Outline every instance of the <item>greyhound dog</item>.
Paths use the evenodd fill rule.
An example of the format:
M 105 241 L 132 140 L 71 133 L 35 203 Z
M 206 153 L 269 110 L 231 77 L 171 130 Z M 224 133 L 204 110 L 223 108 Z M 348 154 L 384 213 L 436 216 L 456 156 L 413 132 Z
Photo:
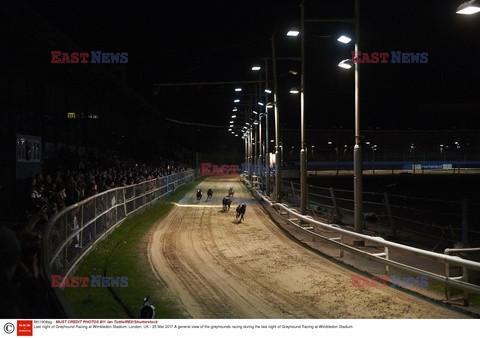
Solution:
M 212 198 L 213 196 L 213 191 L 210 187 L 210 189 L 208 189 L 207 194 L 207 200 Z
M 240 223 L 243 219 L 244 221 L 244 217 L 246 210 L 246 205 L 245 203 L 241 203 L 236 209 L 236 221 L 238 218 Z
M 225 196 L 222 201 L 223 207 L 222 209 L 223 211 L 230 210 L 231 200 L 229 197 L 230 196 Z

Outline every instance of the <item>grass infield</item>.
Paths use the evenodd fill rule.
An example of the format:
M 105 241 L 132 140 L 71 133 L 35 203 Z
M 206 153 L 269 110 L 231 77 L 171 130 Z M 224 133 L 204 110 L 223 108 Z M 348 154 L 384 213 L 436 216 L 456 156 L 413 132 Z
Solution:
M 145 296 L 150 295 L 150 300 L 156 309 L 155 318 L 186 318 L 187 316 L 172 297 L 169 297 L 167 288 L 156 276 L 152 270 L 148 258 L 148 245 L 150 234 L 155 223 L 169 212 L 175 203 L 179 201 L 184 195 L 200 182 L 204 178 L 199 178 L 178 189 L 173 193 L 155 204 L 144 212 L 127 219 L 121 224 L 108 236 L 97 244 L 84 258 L 80 263 L 74 276 L 88 276 L 91 280 L 91 275 L 100 275 L 110 277 L 128 276 L 128 287 L 89 287 L 65 288 L 65 294 L 68 301 L 79 318 L 138 318 L 139 309 Z

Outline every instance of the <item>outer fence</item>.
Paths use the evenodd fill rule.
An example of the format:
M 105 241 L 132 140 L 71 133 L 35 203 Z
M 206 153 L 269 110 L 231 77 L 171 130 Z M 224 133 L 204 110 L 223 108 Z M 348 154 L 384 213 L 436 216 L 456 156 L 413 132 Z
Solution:
M 449 268 L 453 266 L 461 267 L 465 271 L 471 270 L 476 271 L 480 271 L 480 262 L 469 260 L 454 256 L 450 256 L 448 251 L 444 254 L 437 253 L 389 241 L 379 237 L 361 234 L 341 228 L 335 224 L 330 224 L 313 219 L 311 216 L 305 216 L 285 204 L 272 202 L 269 198 L 262 195 L 256 190 L 253 192 L 261 199 L 274 208 L 283 219 L 294 226 L 303 233 L 316 238 L 321 239 L 339 248 L 341 257 L 344 251 L 348 251 L 372 261 L 384 264 L 387 273 L 391 267 L 413 274 L 427 277 L 444 283 L 447 290 L 451 290 L 451 287 L 465 291 L 466 296 L 468 292 L 471 293 L 480 294 L 480 285 L 472 283 L 468 281 L 468 273 L 464 272 L 462 277 L 450 277 Z M 390 257 L 389 249 L 393 249 L 422 257 L 445 265 L 445 275 L 443 275 L 417 267 L 408 265 Z M 376 245 L 380 250 L 380 252 L 374 253 L 363 250 L 359 247 L 348 245 L 345 240 L 346 236 L 359 240 L 368 241 L 369 245 Z M 328 230 L 336 235 L 332 237 L 319 233 L 321 229 Z
M 46 231 L 43 237 L 43 262 L 44 272 L 47 278 L 52 275 L 70 276 L 81 259 L 91 248 L 99 240 L 129 216 L 144 209 L 160 198 L 173 191 L 183 184 L 193 180 L 196 174 L 193 169 L 133 185 L 112 189 L 84 200 L 61 211 L 50 220 Z
M 480 245 L 480 204 L 466 201 L 448 201 L 436 199 L 431 199 L 372 192 L 363 192 L 363 210 L 370 227 L 374 228 L 375 232 L 396 237 L 398 229 L 420 234 L 436 242 L 434 249 L 438 246 L 453 246 L 456 242 L 469 243 L 473 245 Z M 309 208 L 313 213 L 328 218 L 330 222 L 347 224 L 353 221 L 353 212 L 354 198 L 353 191 L 348 190 L 320 187 L 308 185 Z M 287 200 L 295 206 L 300 202 L 300 184 L 290 181 L 282 181 L 282 189 Z

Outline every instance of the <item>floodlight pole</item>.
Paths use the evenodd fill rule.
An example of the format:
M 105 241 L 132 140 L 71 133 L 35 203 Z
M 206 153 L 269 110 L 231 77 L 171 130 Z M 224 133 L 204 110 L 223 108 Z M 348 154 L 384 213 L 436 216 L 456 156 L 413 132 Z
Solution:
M 282 165 L 279 147 L 279 117 L 277 95 L 278 91 L 276 63 L 275 42 L 275 34 L 273 34 L 271 39 L 272 57 L 273 72 L 274 84 L 274 102 L 275 128 L 275 162 L 276 168 L 275 175 L 276 179 L 275 180 L 275 202 L 281 202 L 281 169 Z
M 300 34 L 301 44 L 301 78 L 300 93 L 301 115 L 301 136 L 300 159 L 300 174 L 301 196 L 301 214 L 306 214 L 308 209 L 308 204 L 307 179 L 307 156 L 305 140 L 305 121 L 304 104 L 305 82 L 305 1 L 302 1 L 301 6 L 301 30 Z
M 363 192 L 362 187 L 362 155 L 360 133 L 360 85 L 359 63 L 352 60 L 355 66 L 355 134 L 354 157 L 354 227 L 356 232 L 363 233 L 363 229 L 362 196 Z M 355 55 L 358 55 L 359 47 L 359 0 L 355 0 L 354 22 L 355 32 Z
M 266 181 L 266 188 L 265 186 L 266 191 L 266 195 L 268 196 L 270 192 L 270 165 L 269 142 L 269 129 L 268 106 L 268 99 L 267 99 L 265 103 L 265 159 Z M 268 86 L 268 59 L 266 59 L 265 62 L 265 76 L 266 90 Z M 266 94 L 266 98 L 269 98 L 268 97 Z

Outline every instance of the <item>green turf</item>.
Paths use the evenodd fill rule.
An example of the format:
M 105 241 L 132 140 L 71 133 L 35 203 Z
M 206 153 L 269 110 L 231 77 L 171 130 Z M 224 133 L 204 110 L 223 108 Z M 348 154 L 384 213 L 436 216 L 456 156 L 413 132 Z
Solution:
M 157 278 L 150 266 L 147 256 L 148 239 L 147 235 L 152 228 L 153 224 L 170 211 L 175 202 L 179 201 L 186 193 L 199 183 L 202 177 L 181 187 L 174 193 L 158 202 L 145 212 L 127 219 L 105 239 L 100 242 L 84 257 L 75 273 L 76 276 L 89 276 L 93 275 L 112 276 L 128 276 L 128 287 L 114 287 L 110 289 L 101 287 L 71 288 L 65 288 L 65 294 L 74 311 L 79 318 L 122 318 L 137 317 L 139 308 L 145 295 L 149 295 L 152 303 L 156 309 L 156 318 L 185 318 L 185 315 L 174 300 L 169 299 L 166 288 Z M 111 291 L 118 295 L 117 301 Z

